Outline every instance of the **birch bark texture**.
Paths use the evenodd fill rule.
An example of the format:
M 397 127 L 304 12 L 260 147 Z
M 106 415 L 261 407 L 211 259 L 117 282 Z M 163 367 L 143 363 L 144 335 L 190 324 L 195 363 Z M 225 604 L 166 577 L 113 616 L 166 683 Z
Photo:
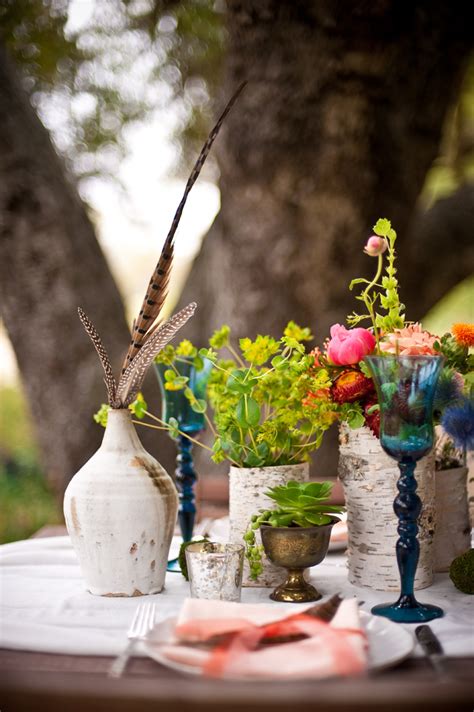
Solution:
M 468 471 L 467 467 L 459 467 L 435 472 L 435 488 L 436 522 L 434 541 L 434 572 L 445 572 L 449 570 L 450 565 L 454 558 L 468 550 L 470 546 L 471 534 L 467 490 L 467 477 Z
M 467 480 L 468 500 L 469 514 L 471 527 L 474 528 L 474 452 L 467 453 L 467 463 L 468 473 Z
M 161 465 L 143 448 L 131 420 L 131 413 L 126 409 L 110 410 L 102 446 L 71 480 L 64 496 L 64 515 L 72 544 L 76 552 L 87 588 L 93 595 L 110 596 L 137 596 L 158 593 L 163 589 L 169 550 L 177 517 L 178 495 L 173 482 Z
M 397 527 L 397 518 L 393 510 L 393 502 L 398 492 L 396 485 L 399 475 L 398 464 L 383 451 L 378 440 L 367 427 L 354 430 L 342 423 L 339 438 L 339 463 L 338 474 L 344 490 L 348 528 L 348 578 L 352 584 L 385 591 L 399 591 L 400 583 L 395 547 L 398 538 Z M 418 524 L 418 538 L 420 546 L 420 554 L 415 580 L 415 589 L 425 588 L 432 583 L 433 575 L 435 508 L 434 455 L 430 453 L 417 464 L 415 473 L 418 486 L 417 492 L 422 502 L 422 509 Z
M 306 482 L 309 478 L 309 463 L 300 463 L 292 465 L 271 466 L 259 468 L 243 468 L 231 467 L 229 474 L 229 504 L 230 538 L 231 543 L 238 544 L 243 544 L 243 536 L 249 525 L 252 515 L 258 513 L 260 509 L 270 509 L 275 507 L 274 502 L 263 493 L 269 489 L 279 485 L 283 485 L 292 480 L 299 482 Z M 282 583 L 286 576 L 286 570 L 275 566 L 263 555 L 263 571 L 256 582 L 250 578 L 249 563 L 245 560 L 244 565 L 242 585 L 248 587 L 274 587 Z M 256 531 L 257 544 L 261 544 L 260 532 Z

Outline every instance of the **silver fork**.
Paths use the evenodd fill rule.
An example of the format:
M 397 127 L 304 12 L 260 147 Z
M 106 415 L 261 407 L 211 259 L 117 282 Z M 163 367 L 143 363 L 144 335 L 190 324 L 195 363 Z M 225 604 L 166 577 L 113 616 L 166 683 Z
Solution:
M 128 642 L 125 648 L 119 656 L 115 659 L 110 668 L 108 674 L 109 677 L 117 678 L 121 676 L 125 668 L 136 642 L 145 637 L 149 631 L 153 628 L 155 619 L 155 603 L 143 603 L 138 606 L 136 610 L 130 626 L 127 633 Z

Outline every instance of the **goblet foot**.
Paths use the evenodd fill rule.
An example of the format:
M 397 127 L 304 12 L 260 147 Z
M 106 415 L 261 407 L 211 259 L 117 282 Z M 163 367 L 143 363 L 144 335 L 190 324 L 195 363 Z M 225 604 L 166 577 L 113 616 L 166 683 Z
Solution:
M 169 560 L 167 564 L 167 572 L 181 573 L 181 567 L 179 563 L 179 559 L 178 558 L 174 558 L 174 559 Z
M 429 604 L 423 604 L 418 602 L 413 595 L 402 595 L 395 603 L 389 604 L 380 604 L 372 608 L 371 611 L 374 615 L 382 616 L 399 623 L 412 623 L 427 622 L 444 616 L 444 612 L 440 607 Z
M 288 576 L 284 583 L 279 586 L 270 594 L 270 598 L 275 601 L 301 603 L 319 600 L 322 596 L 315 587 L 308 583 L 304 578 L 304 570 L 293 570 L 288 572 Z

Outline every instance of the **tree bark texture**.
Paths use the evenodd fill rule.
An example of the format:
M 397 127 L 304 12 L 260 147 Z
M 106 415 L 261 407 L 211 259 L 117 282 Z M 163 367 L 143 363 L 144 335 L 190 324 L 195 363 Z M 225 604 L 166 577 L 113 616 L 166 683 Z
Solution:
M 351 277 L 368 275 L 374 266 L 361 250 L 377 216 L 390 217 L 399 233 L 399 251 L 405 253 L 401 295 L 418 318 L 418 302 L 425 310 L 454 284 L 469 273 L 469 262 L 455 259 L 456 270 L 436 262 L 440 242 L 445 255 L 455 228 L 430 242 L 430 273 L 423 269 L 423 255 L 412 261 L 409 256 L 416 247 L 417 233 L 409 243 L 409 232 L 421 186 L 438 150 L 444 118 L 458 91 L 473 38 L 465 16 L 456 6 L 439 0 L 410 3 L 382 0 L 371 3 L 294 0 L 229 0 L 227 7 L 229 42 L 225 96 L 243 79 L 250 81 L 228 120 L 216 145 L 221 173 L 222 208 L 206 238 L 183 296 L 183 303 L 193 297 L 199 304 L 199 313 L 186 332 L 198 342 L 223 322 L 228 322 L 240 336 L 268 332 L 278 334 L 290 318 L 311 326 L 318 341 L 324 340 L 330 324 L 343 321 L 357 304 L 347 288 Z
M 435 497 L 436 519 L 434 542 L 434 572 L 445 572 L 449 570 L 450 565 L 454 558 L 468 550 L 471 543 L 471 528 L 469 516 L 467 485 L 468 467 L 459 467 L 435 472 Z
M 309 468 L 307 463 L 272 467 L 270 466 L 259 468 L 240 468 L 231 466 L 229 474 L 229 512 L 230 542 L 236 544 L 243 544 L 243 537 L 249 526 L 252 515 L 257 514 L 262 510 L 275 508 L 275 503 L 263 493 L 269 489 L 276 486 L 283 485 L 292 480 L 305 483 L 309 478 Z M 285 570 L 272 564 L 263 553 L 262 558 L 263 571 L 255 582 L 250 577 L 250 572 L 247 560 L 244 561 L 243 578 L 243 586 L 254 587 L 272 587 L 283 583 L 286 577 Z M 256 531 L 257 543 L 261 544 L 260 532 Z
M 382 450 L 379 440 L 365 427 L 353 430 L 342 424 L 340 434 L 339 477 L 343 486 L 347 513 L 348 535 L 348 577 L 351 584 L 387 591 L 399 591 L 400 583 L 395 547 L 398 538 L 397 529 L 397 518 L 393 510 L 393 502 L 398 493 L 396 485 L 400 474 L 397 463 Z M 434 453 L 430 453 L 418 463 L 415 472 L 418 487 L 417 492 L 422 502 L 422 510 L 418 520 L 420 553 L 415 580 L 415 590 L 431 585 L 433 578 L 433 546 L 435 523 Z
M 469 513 L 471 528 L 474 528 L 474 453 L 472 452 L 467 454 L 467 462 L 468 472 L 467 479 L 468 499 Z
M 117 369 L 130 337 L 124 318 L 122 302 L 84 208 L 73 186 L 68 180 L 47 133 L 33 111 L 5 52 L 0 48 L 0 311 L 15 351 L 48 475 L 60 491 L 99 445 L 103 432 L 92 419 L 93 413 L 105 398 L 105 389 L 97 356 L 78 319 L 77 308 L 80 304 L 94 321 Z

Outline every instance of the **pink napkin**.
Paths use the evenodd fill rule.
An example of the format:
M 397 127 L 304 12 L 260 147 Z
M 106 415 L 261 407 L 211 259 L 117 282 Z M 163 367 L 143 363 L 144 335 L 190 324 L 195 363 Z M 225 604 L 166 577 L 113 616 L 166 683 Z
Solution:
M 186 599 L 179 614 L 174 632 L 174 639 L 161 648 L 161 654 L 170 660 L 198 669 L 204 674 L 215 677 L 270 678 L 320 678 L 338 675 L 352 675 L 364 673 L 367 666 L 367 640 L 360 623 L 359 610 L 355 599 L 349 599 L 342 602 L 333 620 L 328 624 L 304 613 L 307 607 L 298 607 L 295 613 L 269 604 L 243 604 L 230 602 L 199 599 Z M 292 634 L 305 634 L 304 639 L 280 644 L 260 645 L 261 639 Z M 216 636 L 223 636 L 218 644 L 212 645 L 205 642 Z

